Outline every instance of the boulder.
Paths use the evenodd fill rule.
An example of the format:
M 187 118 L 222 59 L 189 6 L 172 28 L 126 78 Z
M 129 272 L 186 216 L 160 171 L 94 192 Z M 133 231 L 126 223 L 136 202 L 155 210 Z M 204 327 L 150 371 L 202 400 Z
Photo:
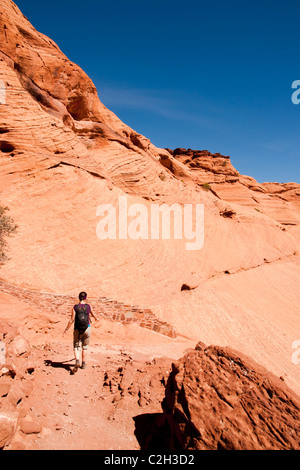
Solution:
M 0 412 L 0 449 L 3 449 L 3 447 L 9 444 L 15 432 L 17 425 L 18 414 L 14 412 Z
M 24 354 L 29 351 L 29 347 L 30 349 L 28 342 L 21 336 L 19 335 L 15 337 L 10 345 L 10 349 L 12 353 L 18 356 L 20 356 Z
M 36 434 L 40 433 L 42 429 L 40 424 L 36 421 L 26 417 L 21 419 L 20 420 L 20 430 L 25 434 Z
M 300 398 L 295 394 L 279 379 L 247 357 L 230 349 L 213 346 L 207 347 L 200 342 L 195 349 L 190 351 L 182 358 L 172 365 L 172 371 L 166 381 L 165 397 L 162 403 L 163 416 L 156 427 L 150 426 L 145 441 L 147 450 L 157 441 L 157 436 L 164 434 L 164 443 L 160 449 L 177 450 L 300 450 Z

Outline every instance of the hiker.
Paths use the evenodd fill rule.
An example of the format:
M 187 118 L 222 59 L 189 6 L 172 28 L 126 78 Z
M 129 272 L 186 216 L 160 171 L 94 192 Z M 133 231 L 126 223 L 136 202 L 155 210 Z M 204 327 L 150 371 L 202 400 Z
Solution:
M 98 318 L 95 316 L 91 306 L 87 302 L 87 296 L 86 292 L 81 292 L 79 295 L 79 300 L 80 302 L 73 307 L 70 319 L 64 332 L 63 335 L 65 334 L 74 322 L 74 329 L 73 342 L 75 357 L 75 371 L 80 367 L 83 369 L 86 367 L 86 354 L 88 347 L 90 339 L 91 331 L 90 322 L 91 324 L 91 315 L 98 322 Z M 80 353 L 82 349 L 82 361 L 80 366 Z

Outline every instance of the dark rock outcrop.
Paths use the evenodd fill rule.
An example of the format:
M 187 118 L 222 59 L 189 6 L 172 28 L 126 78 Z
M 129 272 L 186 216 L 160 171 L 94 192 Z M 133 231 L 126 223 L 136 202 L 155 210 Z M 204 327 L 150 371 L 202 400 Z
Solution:
M 144 449 L 203 450 L 300 450 L 300 402 L 298 397 L 286 387 L 284 383 L 250 359 L 234 352 L 230 349 L 213 346 L 207 347 L 200 342 L 197 347 L 171 366 L 172 370 L 166 382 L 165 397 L 162 404 L 163 415 L 144 416 L 144 425 L 146 418 L 148 432 L 141 437 L 141 444 Z M 135 419 L 141 430 L 142 417 Z M 159 436 L 165 436 L 162 440 Z

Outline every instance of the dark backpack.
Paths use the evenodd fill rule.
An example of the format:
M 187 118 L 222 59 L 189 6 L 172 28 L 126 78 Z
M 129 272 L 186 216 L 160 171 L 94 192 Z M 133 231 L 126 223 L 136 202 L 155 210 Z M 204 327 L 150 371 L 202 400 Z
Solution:
M 80 304 L 75 306 L 75 313 L 76 311 L 75 320 L 75 329 L 77 329 L 81 334 L 88 328 L 89 324 L 89 315 L 87 311 L 87 304 Z

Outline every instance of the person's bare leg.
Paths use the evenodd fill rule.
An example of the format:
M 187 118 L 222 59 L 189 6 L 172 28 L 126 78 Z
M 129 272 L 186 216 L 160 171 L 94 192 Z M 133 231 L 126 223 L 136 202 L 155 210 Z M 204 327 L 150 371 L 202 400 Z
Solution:
M 74 351 L 76 363 L 79 363 L 80 361 L 80 349 L 78 348 L 74 348 Z
M 80 366 L 80 349 L 78 348 L 74 348 L 75 360 L 75 365 L 73 369 L 71 370 L 71 374 L 75 374 L 78 370 Z
M 78 331 L 74 329 L 73 338 L 73 344 L 75 359 L 75 367 L 79 367 L 80 365 L 80 339 Z
M 88 350 L 84 349 L 82 351 L 82 366 L 80 367 L 85 368 L 86 364 L 87 351 Z

